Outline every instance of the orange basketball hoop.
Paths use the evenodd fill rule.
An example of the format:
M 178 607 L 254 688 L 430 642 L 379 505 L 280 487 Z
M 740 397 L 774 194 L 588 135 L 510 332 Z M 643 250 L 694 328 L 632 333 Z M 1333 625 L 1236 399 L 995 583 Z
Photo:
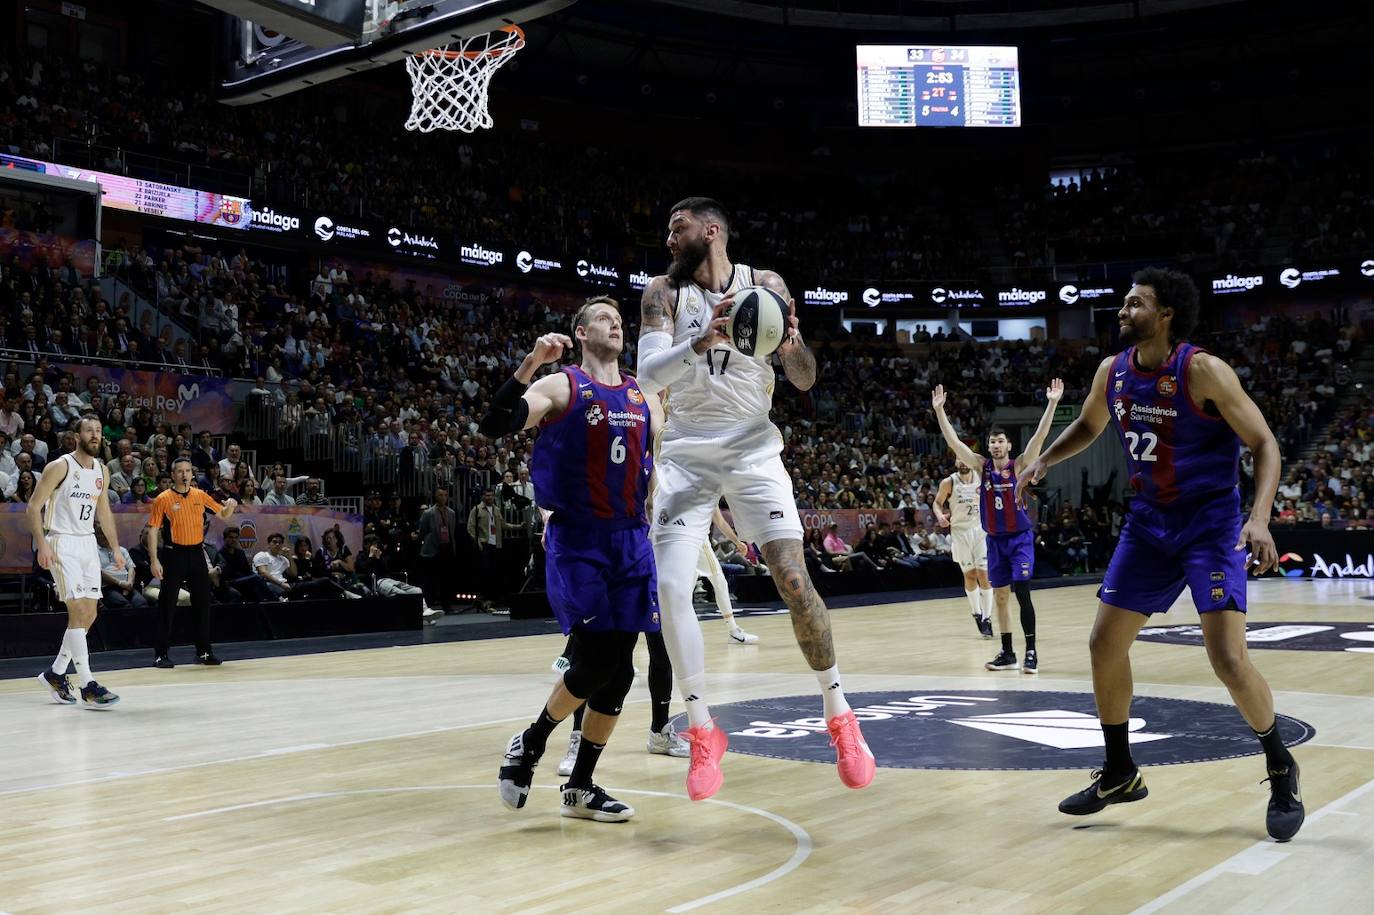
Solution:
M 463 39 L 456 45 L 428 50 L 407 58 L 406 64 L 412 87 L 412 108 L 404 128 L 415 131 L 456 130 L 469 133 L 491 127 L 493 122 L 488 110 L 488 91 L 492 75 L 525 45 L 525 34 L 518 25 L 511 24 L 491 32 Z

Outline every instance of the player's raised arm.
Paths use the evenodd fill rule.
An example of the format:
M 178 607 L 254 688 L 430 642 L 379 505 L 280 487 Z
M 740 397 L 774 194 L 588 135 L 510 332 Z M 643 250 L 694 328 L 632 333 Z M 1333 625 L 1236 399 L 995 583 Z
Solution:
M 1039 482 L 1050 467 L 1083 451 L 1098 437 L 1110 419 L 1105 392 L 1114 355 L 1102 359 L 1079 414 L 1056 440 L 1051 447 L 1036 459 L 1026 463 L 1024 470 L 1018 469 L 1016 494 L 1017 504 L 1023 504 L 1023 494 L 1026 486 Z
M 945 477 L 941 482 L 932 504 L 932 510 L 939 527 L 944 528 L 949 526 L 948 501 L 952 495 L 952 483 L 949 477 Z
M 1281 452 L 1274 436 L 1258 407 L 1245 391 L 1234 370 L 1223 361 L 1206 352 L 1197 352 L 1190 361 L 1188 381 L 1189 389 L 1195 401 L 1212 402 L 1221 416 L 1254 455 L 1255 496 L 1249 517 L 1242 530 L 1235 549 L 1242 549 L 1247 542 L 1251 546 L 1253 571 L 1259 575 L 1277 566 L 1277 551 L 1268 525 L 1281 471 Z
M 692 370 L 699 356 L 715 345 L 725 341 L 726 314 L 733 301 L 733 296 L 727 296 L 716 306 L 710 319 L 695 338 L 673 345 L 675 291 L 665 276 L 653 278 L 643 293 L 641 303 L 641 326 L 636 379 L 648 393 L 655 394 L 687 376 Z
M 1020 474 L 1025 466 L 1035 461 L 1040 455 L 1041 449 L 1052 425 L 1054 412 L 1063 395 L 1064 387 L 1062 379 L 1054 378 L 1046 390 L 1047 405 L 1038 426 L 1021 455 L 1015 460 L 1015 473 Z
M 795 302 L 780 275 L 773 271 L 759 270 L 756 275 L 759 283 L 782 296 L 789 303 L 788 328 L 783 342 L 777 350 L 787 378 L 794 386 L 803 391 L 809 390 L 815 384 L 817 376 L 817 365 L 815 355 L 804 342 L 799 331 L 799 320 L 796 315 Z
M 570 391 L 568 380 L 560 373 L 547 376 L 531 385 L 534 374 L 541 366 L 557 361 L 573 348 L 572 340 L 564 334 L 550 333 L 540 337 L 513 376 L 505 382 L 495 395 L 488 410 L 479 423 L 479 430 L 485 435 L 495 438 L 535 426 L 548 415 L 565 409 L 569 401 Z
M 39 567 L 50 570 L 54 556 L 43 530 L 42 509 L 58 486 L 62 483 L 67 474 L 67 461 L 54 459 L 45 467 L 29 499 L 25 512 L 37 557 Z
M 946 393 L 942 385 L 936 385 L 932 395 L 932 404 L 942 433 L 947 443 L 957 458 L 970 468 L 980 467 L 982 462 L 976 453 L 960 440 L 948 418 L 945 413 Z

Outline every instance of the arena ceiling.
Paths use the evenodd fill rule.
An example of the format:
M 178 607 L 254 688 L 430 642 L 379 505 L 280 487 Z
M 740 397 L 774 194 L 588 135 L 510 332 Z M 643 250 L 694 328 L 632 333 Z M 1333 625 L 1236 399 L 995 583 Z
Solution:
M 703 13 L 764 24 L 871 31 L 895 30 L 928 32 L 1057 27 L 1135 19 L 1213 7 L 1242 5 L 1241 0 L 799 0 L 648 0 L 658 5 L 680 7 Z

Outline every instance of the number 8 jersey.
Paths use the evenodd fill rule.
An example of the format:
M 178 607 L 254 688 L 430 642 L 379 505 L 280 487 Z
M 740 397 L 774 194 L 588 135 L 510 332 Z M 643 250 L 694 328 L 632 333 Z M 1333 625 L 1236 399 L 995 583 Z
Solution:
M 696 361 L 693 374 L 670 386 L 674 421 L 698 431 L 722 431 L 757 425 L 769 417 L 776 376 L 770 359 L 745 355 L 723 340 Z M 686 284 L 676 290 L 673 339 L 674 345 L 695 338 L 711 319 L 714 309 L 726 295 L 756 284 L 754 270 L 747 265 L 735 264 L 724 292 L 711 292 L 694 283 Z
M 1209 414 L 1195 404 L 1188 387 L 1188 373 L 1193 356 L 1202 350 L 1189 343 L 1178 343 L 1163 364 L 1150 373 L 1137 368 L 1134 345 L 1117 356 L 1112 363 L 1106 393 L 1111 418 L 1127 456 L 1131 486 L 1140 497 L 1154 504 L 1168 504 L 1180 499 L 1191 500 L 1237 487 L 1240 439 L 1221 416 Z
M 595 381 L 577 365 L 562 370 L 570 386 L 570 398 L 567 410 L 543 419 L 530 466 L 537 504 L 550 511 L 561 521 L 592 526 L 624 527 L 647 524 L 645 504 L 652 467 L 650 451 L 652 442 L 651 415 L 643 393 L 633 377 L 623 374 L 620 386 L 608 386 Z

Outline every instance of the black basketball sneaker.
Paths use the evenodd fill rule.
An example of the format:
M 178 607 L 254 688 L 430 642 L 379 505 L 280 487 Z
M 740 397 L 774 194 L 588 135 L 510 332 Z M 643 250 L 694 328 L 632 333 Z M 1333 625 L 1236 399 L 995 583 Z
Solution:
M 1112 804 L 1134 802 L 1145 798 L 1149 792 L 1137 767 L 1124 776 L 1107 775 L 1103 770 L 1094 770 L 1092 774 L 1093 782 L 1085 789 L 1061 801 L 1058 808 L 1061 813 L 1072 815 L 1086 815 L 1098 812 Z
M 1298 832 L 1305 819 L 1305 809 L 1301 799 L 1298 764 L 1294 760 L 1288 767 L 1278 770 L 1270 770 L 1267 780 L 1270 784 L 1271 796 L 1267 809 L 1266 824 L 1268 834 L 1278 842 L 1287 842 Z
M 985 664 L 985 669 L 994 671 L 1007 670 L 1015 670 L 1019 668 L 1019 664 L 1018 659 L 1014 651 L 1003 650 L 991 661 Z
M 67 705 L 75 705 L 77 700 L 67 676 L 55 674 L 50 668 L 45 670 L 38 677 L 39 682 L 47 689 L 55 702 Z
M 85 707 L 95 709 L 107 709 L 121 701 L 118 696 L 96 682 L 92 681 L 80 689 L 81 701 Z
M 498 788 L 503 804 L 512 809 L 520 809 L 525 805 L 532 783 L 534 769 L 539 759 L 525 751 L 523 740 L 523 731 L 511 737 L 498 774 Z
M 598 822 L 625 822 L 636 814 L 633 808 L 613 798 L 597 785 L 592 784 L 585 787 L 562 786 L 561 790 L 562 798 L 561 815 L 566 817 L 588 819 Z

